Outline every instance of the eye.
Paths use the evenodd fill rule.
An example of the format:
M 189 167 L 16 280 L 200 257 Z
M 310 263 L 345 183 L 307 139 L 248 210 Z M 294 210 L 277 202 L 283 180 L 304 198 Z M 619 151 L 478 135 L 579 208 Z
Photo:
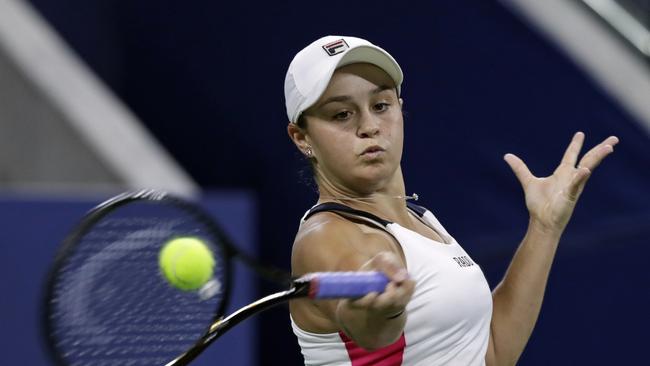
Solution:
M 343 111 L 338 113 L 333 116 L 333 119 L 338 120 L 344 120 L 348 119 L 351 115 L 352 113 L 349 111 Z
M 374 105 L 373 109 L 378 112 L 382 112 L 388 109 L 390 105 L 389 103 L 382 102 Z

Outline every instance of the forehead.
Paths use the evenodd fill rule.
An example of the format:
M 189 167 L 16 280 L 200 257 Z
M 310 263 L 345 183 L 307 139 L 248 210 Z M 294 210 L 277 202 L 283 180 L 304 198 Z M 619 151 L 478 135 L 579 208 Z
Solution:
M 331 78 L 326 89 L 319 99 L 321 101 L 334 95 L 345 95 L 366 89 L 372 90 L 378 87 L 388 87 L 392 89 L 396 87 L 393 79 L 382 69 L 374 65 L 366 63 L 355 63 L 338 68 L 334 73 Z

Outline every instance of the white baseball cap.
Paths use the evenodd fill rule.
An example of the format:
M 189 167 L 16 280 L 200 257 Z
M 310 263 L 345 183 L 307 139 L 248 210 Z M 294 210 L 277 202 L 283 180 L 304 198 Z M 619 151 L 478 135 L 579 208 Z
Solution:
M 302 112 L 314 104 L 320 97 L 327 87 L 332 75 L 337 68 L 354 63 L 370 63 L 384 70 L 394 81 L 399 95 L 403 76 L 400 66 L 390 54 L 381 48 L 363 39 L 346 36 L 326 36 L 317 40 L 298 52 L 292 61 L 287 72 L 284 85 L 287 114 L 290 121 L 296 124 Z

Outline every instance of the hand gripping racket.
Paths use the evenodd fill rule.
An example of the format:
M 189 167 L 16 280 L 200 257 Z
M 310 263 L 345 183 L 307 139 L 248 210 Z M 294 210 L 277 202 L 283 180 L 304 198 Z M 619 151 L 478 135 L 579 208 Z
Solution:
M 380 272 L 334 272 L 314 273 L 292 280 L 287 273 L 260 265 L 236 248 L 213 219 L 196 204 L 158 191 L 146 190 L 117 196 L 93 208 L 67 237 L 58 253 L 47 282 L 44 307 L 44 324 L 47 342 L 57 364 L 72 366 L 165 365 L 169 366 L 186 365 L 194 359 L 210 344 L 234 326 L 252 315 L 290 299 L 307 296 L 315 299 L 359 297 L 371 292 L 382 292 L 389 280 Z M 170 239 L 181 236 L 198 237 L 210 247 L 216 262 L 209 291 L 182 291 L 170 286 L 160 274 L 158 256 L 162 246 Z M 275 293 L 258 300 L 224 317 L 229 294 L 231 261 L 234 257 L 243 261 L 264 277 L 289 285 L 287 290 Z

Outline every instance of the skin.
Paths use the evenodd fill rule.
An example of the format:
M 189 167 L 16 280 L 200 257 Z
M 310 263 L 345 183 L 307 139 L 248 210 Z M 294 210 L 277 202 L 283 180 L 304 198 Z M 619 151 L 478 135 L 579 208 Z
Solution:
M 309 149 L 320 194 L 319 202 L 340 202 L 354 208 L 367 211 L 408 228 L 444 245 L 440 235 L 409 213 L 403 199 L 394 198 L 406 194 L 400 164 L 403 142 L 402 100 L 397 96 L 392 79 L 382 70 L 370 64 L 353 64 L 337 69 L 320 99 L 304 113 L 307 123 L 304 129 L 289 122 L 288 134 L 299 150 L 306 154 Z M 374 349 L 391 344 L 399 338 L 405 325 L 406 313 L 401 313 L 412 297 L 415 284 L 409 277 L 400 245 L 384 231 L 324 211 L 314 216 L 300 226 L 293 246 L 292 267 L 294 276 L 319 271 L 381 270 L 392 280 L 384 293 L 370 294 L 360 299 L 323 301 L 295 300 L 290 303 L 290 311 L 295 322 L 304 330 L 316 333 L 344 332 L 361 347 Z M 506 154 L 504 158 L 522 185 L 530 217 L 528 229 L 502 281 L 493 292 L 493 310 L 489 343 L 486 359 L 487 365 L 513 365 L 518 360 L 529 338 L 539 313 L 552 261 L 562 233 L 570 218 L 576 203 L 590 175 L 619 141 L 615 136 L 609 137 L 578 159 L 585 135 L 579 131 L 570 143 L 560 164 L 550 177 L 535 177 L 521 159 L 512 154 Z M 369 146 L 380 146 L 382 151 L 363 154 Z

